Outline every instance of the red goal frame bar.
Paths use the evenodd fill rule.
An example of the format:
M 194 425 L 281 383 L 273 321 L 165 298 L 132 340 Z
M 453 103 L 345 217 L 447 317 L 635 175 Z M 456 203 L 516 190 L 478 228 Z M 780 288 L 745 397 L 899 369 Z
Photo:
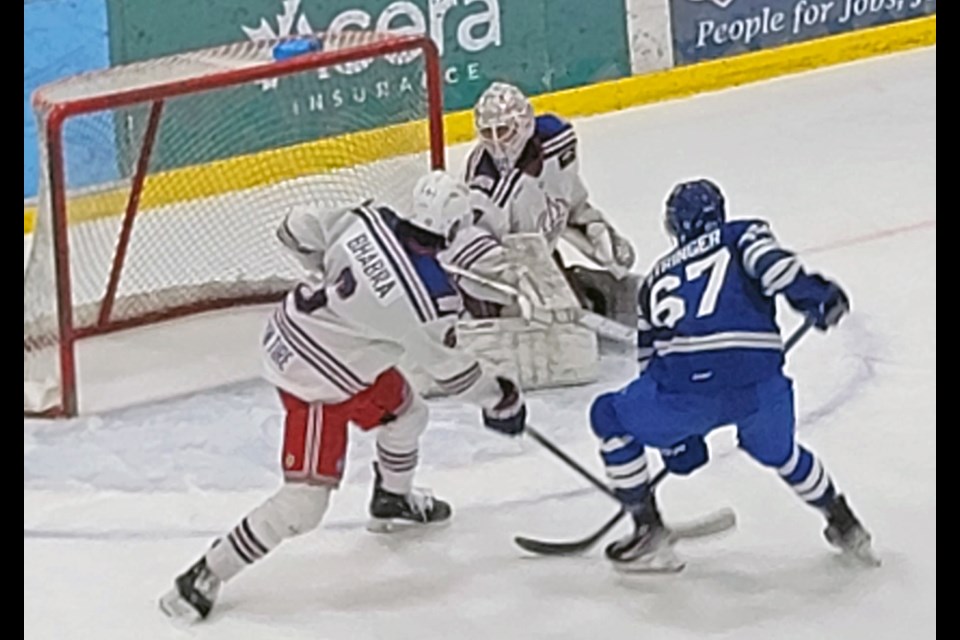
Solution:
M 111 320 L 111 315 L 150 159 L 159 128 L 163 107 L 167 99 L 208 90 L 282 77 L 316 68 L 332 66 L 361 59 L 418 50 L 422 52 L 425 69 L 432 168 L 445 168 L 442 80 L 438 48 L 430 38 L 423 36 L 398 36 L 363 45 L 313 53 L 190 79 L 175 81 L 93 97 L 58 102 L 50 107 L 46 117 L 47 160 L 53 222 L 54 265 L 57 282 L 56 296 L 60 359 L 60 405 L 39 413 L 24 412 L 27 416 L 66 417 L 78 415 L 78 401 L 75 344 L 79 339 L 193 314 L 233 306 L 259 304 L 278 299 L 276 295 L 257 295 L 226 300 L 216 299 L 193 303 L 124 320 Z M 151 103 L 149 118 L 133 176 L 105 294 L 94 325 L 87 328 L 74 327 L 69 259 L 65 164 L 62 134 L 65 122 L 69 117 L 147 102 Z

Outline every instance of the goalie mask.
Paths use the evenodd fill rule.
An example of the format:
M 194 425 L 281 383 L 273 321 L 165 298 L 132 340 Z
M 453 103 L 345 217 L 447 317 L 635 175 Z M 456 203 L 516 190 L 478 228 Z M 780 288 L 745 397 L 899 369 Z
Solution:
M 515 165 L 527 143 L 534 134 L 535 122 L 533 107 L 524 94 L 516 87 L 505 83 L 495 82 L 481 95 L 474 109 L 474 124 L 479 141 L 490 154 L 501 172 L 509 171 Z
M 471 219 L 470 194 L 465 184 L 441 170 L 435 170 L 419 179 L 414 189 L 414 196 L 411 215 L 407 218 L 408 222 L 419 228 L 442 238 L 447 247 L 454 239 L 458 231 L 469 224 Z
M 719 227 L 725 220 L 725 200 L 718 186 L 707 179 L 699 179 L 678 184 L 669 195 L 666 205 L 665 225 L 669 233 L 677 239 L 680 245 L 706 232 Z

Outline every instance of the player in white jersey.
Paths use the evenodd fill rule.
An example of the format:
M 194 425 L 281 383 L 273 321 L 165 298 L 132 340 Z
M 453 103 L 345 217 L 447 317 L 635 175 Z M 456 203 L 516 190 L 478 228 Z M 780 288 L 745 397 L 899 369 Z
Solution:
M 371 201 L 333 211 L 295 210 L 284 219 L 277 236 L 313 272 L 309 280 L 296 285 L 270 316 L 260 340 L 266 378 L 276 386 L 285 411 L 282 458 L 283 482 L 279 490 L 221 537 L 189 569 L 176 578 L 173 589 L 159 600 L 167 615 L 194 620 L 208 617 L 222 584 L 267 555 L 283 541 L 317 527 L 343 474 L 349 423 L 377 432 L 370 530 L 386 532 L 399 525 L 440 523 L 452 516 L 449 504 L 411 486 L 418 459 L 418 440 L 428 421 L 428 409 L 395 366 L 404 353 L 432 376 L 442 390 L 480 406 L 485 426 L 511 435 L 521 431 L 527 414 L 519 386 L 511 380 L 488 372 L 476 357 L 457 347 L 455 325 L 461 307 L 459 295 L 435 256 L 470 220 L 468 188 L 443 172 L 432 172 L 417 183 L 412 214 L 405 216 L 386 205 Z
M 455 266 L 488 278 L 510 280 L 510 265 L 504 264 L 502 251 L 498 252 L 498 243 L 506 234 L 537 233 L 544 237 L 549 252 L 553 252 L 562 237 L 617 281 L 623 281 L 636 260 L 633 247 L 592 203 L 580 175 L 576 132 L 570 123 L 552 114 L 534 115 L 533 106 L 520 90 L 506 83 L 494 82 L 481 96 L 473 110 L 478 142 L 468 158 L 465 178 L 474 194 L 473 205 L 476 226 L 470 235 L 464 235 L 441 257 Z M 469 282 L 464 292 L 471 296 L 485 296 L 483 289 L 471 289 Z M 486 297 L 496 303 L 502 303 L 495 294 Z M 605 295 L 615 296 L 618 292 L 606 290 Z M 583 288 L 572 282 L 579 295 Z

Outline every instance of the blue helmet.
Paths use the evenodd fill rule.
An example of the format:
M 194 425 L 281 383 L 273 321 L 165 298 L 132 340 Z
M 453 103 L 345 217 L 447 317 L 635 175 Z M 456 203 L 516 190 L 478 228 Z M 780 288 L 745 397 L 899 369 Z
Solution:
M 718 186 L 706 178 L 679 183 L 667 198 L 665 222 L 666 228 L 681 244 L 723 224 L 725 217 L 725 200 Z

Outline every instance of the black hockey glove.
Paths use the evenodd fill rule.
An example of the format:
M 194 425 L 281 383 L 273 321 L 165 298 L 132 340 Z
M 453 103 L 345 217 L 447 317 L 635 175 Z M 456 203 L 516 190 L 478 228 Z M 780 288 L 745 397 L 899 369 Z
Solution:
M 814 324 L 819 330 L 824 331 L 838 324 L 840 320 L 850 309 L 850 305 L 849 300 L 844 291 L 835 283 L 831 283 L 828 290 L 826 298 L 816 309 L 814 313 Z
M 498 376 L 496 379 L 501 391 L 502 396 L 498 403 L 490 409 L 484 408 L 482 412 L 484 425 L 488 428 L 506 435 L 513 436 L 520 435 L 525 428 L 526 414 L 526 408 L 519 389 L 515 383 L 508 379 Z

